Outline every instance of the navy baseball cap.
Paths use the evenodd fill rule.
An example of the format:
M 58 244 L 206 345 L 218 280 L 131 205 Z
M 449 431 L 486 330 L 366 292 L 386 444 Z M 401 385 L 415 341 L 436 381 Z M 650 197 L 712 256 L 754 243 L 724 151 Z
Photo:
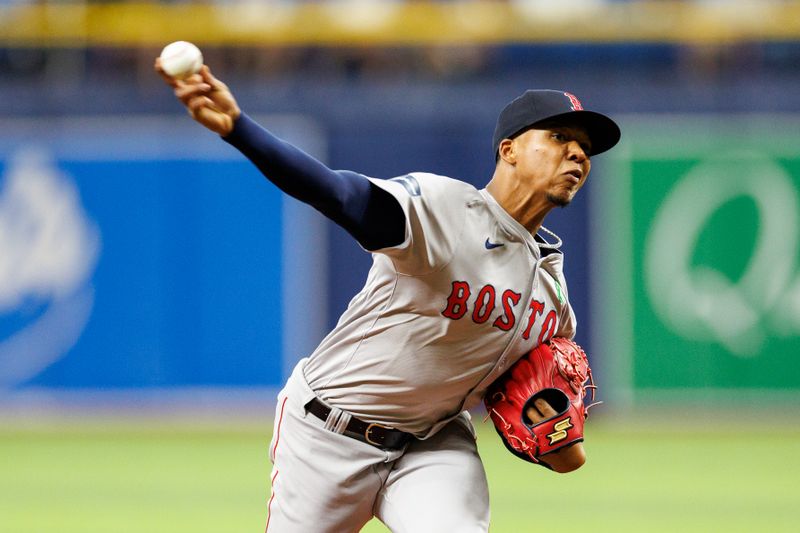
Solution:
M 499 144 L 503 139 L 512 138 L 531 128 L 543 123 L 570 126 L 578 126 L 585 129 L 592 143 L 591 156 L 610 150 L 619 141 L 621 134 L 619 127 L 612 119 L 600 113 L 584 110 L 578 98 L 568 92 L 552 90 L 528 90 L 507 105 L 499 115 L 493 139 L 494 154 L 497 159 Z

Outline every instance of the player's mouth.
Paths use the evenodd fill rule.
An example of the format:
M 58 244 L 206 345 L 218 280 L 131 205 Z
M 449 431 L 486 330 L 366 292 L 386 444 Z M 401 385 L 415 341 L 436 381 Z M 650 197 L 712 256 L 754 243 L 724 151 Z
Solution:
M 581 180 L 583 176 L 583 172 L 579 169 L 575 169 L 564 172 L 566 173 L 564 174 L 570 177 L 570 181 L 572 181 L 576 184 L 580 183 Z

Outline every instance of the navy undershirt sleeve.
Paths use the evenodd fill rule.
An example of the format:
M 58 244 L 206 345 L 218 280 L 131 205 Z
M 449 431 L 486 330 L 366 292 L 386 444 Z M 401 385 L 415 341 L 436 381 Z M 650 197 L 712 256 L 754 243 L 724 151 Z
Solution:
M 312 206 L 345 229 L 367 250 L 375 250 L 401 244 L 405 238 L 405 215 L 398 201 L 388 192 L 373 184 L 363 175 L 349 171 L 334 171 L 301 150 L 275 136 L 243 113 L 235 122 L 233 131 L 222 139 L 236 148 L 255 164 L 265 177 L 287 194 Z

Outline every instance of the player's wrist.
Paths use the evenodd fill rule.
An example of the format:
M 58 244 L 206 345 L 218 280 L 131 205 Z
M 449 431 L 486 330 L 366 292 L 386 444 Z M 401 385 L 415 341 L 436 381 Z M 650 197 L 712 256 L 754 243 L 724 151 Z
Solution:
M 234 104 L 230 112 L 228 113 L 232 120 L 232 124 L 234 124 L 238 121 L 242 114 L 241 109 L 237 106 L 239 105 Z
M 241 110 L 237 105 L 232 109 L 226 113 L 227 119 L 225 122 L 225 126 L 218 132 L 223 139 L 228 140 L 234 136 L 237 131 L 238 126 L 240 125 L 243 114 Z

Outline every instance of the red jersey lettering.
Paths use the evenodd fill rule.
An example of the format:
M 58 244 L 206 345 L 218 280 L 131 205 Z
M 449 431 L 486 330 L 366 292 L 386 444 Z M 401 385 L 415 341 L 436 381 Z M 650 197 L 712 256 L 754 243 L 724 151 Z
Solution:
M 455 320 L 462 318 L 467 311 L 467 302 L 471 293 L 468 282 L 462 281 L 453 281 L 451 293 L 447 300 L 446 308 L 442 311 L 442 315 L 448 318 Z
M 529 307 L 531 311 L 526 329 L 523 333 L 523 338 L 527 340 L 530 336 L 531 330 L 533 326 L 538 315 L 542 314 L 544 310 L 544 303 L 535 300 L 531 300 Z
M 493 326 L 505 331 L 511 330 L 515 324 L 516 318 L 513 309 L 520 301 L 521 295 L 509 289 L 504 291 L 501 297 L 501 302 L 503 309 L 503 315 L 499 316 L 493 323 Z
M 485 285 L 479 292 L 476 298 L 474 310 L 472 316 L 474 322 L 480 324 L 486 322 L 493 311 L 495 306 L 496 291 L 492 285 Z
M 557 319 L 555 311 L 551 310 L 547 315 L 543 323 L 542 328 L 540 334 L 538 338 L 538 344 L 540 345 L 549 341 L 555 333 L 557 324 Z

